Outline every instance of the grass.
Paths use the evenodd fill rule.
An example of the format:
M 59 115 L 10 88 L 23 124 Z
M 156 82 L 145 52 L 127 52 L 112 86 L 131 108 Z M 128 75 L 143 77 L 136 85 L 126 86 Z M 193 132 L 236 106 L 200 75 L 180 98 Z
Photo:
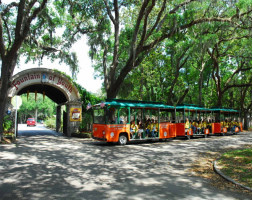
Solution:
M 250 148 L 245 148 L 247 149 L 229 151 L 223 154 L 217 164 L 222 172 L 227 176 L 231 177 L 234 180 L 246 186 L 251 187 L 252 187 L 252 149 Z

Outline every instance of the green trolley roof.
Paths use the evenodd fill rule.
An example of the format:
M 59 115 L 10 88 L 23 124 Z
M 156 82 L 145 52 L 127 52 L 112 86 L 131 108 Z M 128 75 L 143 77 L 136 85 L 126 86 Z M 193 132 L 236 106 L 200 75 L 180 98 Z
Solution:
M 224 108 L 215 107 L 211 108 L 212 111 L 217 112 L 240 112 L 237 110 L 228 108 Z
M 176 110 L 191 110 L 198 111 L 202 112 L 200 111 L 206 112 L 204 111 L 213 112 L 239 112 L 239 111 L 234 109 L 228 108 L 221 108 L 217 107 L 207 108 L 200 106 L 199 106 L 192 104 L 182 104 L 184 105 L 180 105 L 176 106 Z
M 181 105 L 177 105 L 176 108 L 178 110 L 187 110 L 202 111 L 210 111 L 210 109 L 200 106 L 199 106 L 192 104 L 183 104 Z
M 175 107 L 174 106 L 166 105 L 160 102 L 142 101 L 127 100 L 113 99 L 107 99 L 106 102 L 104 102 L 105 105 L 109 107 L 126 108 L 126 107 L 141 108 L 159 109 L 175 109 Z
M 105 100 L 104 105 L 110 108 L 110 107 L 123 108 L 129 107 L 134 108 L 138 108 L 157 109 L 163 109 L 190 110 L 198 111 L 203 112 L 239 112 L 238 110 L 227 108 L 221 108 L 215 107 L 211 108 L 207 108 L 200 106 L 192 104 L 185 104 L 177 105 L 176 107 L 164 104 L 162 102 L 142 101 L 132 100 L 112 99 L 106 99 L 106 102 Z M 98 104 L 94 107 L 101 105 L 102 104 Z

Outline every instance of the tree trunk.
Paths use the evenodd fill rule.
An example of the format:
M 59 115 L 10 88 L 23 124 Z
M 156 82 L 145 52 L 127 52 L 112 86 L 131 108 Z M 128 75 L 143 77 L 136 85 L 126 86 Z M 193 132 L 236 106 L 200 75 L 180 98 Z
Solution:
M 230 91 L 229 94 L 230 98 L 229 101 L 230 99 L 229 106 L 230 108 L 234 108 L 234 99 L 233 95 L 234 97 L 233 92 L 234 91 Z
M 3 130 L 3 120 L 4 118 L 7 101 L 7 94 L 9 87 L 10 79 L 12 76 L 14 68 L 16 63 L 17 57 L 17 55 L 12 55 L 14 56 L 9 56 L 6 58 L 2 60 L 1 76 L 1 80 L 0 97 L 0 138 L 2 138 Z
M 111 86 L 107 91 L 107 99 L 111 99 L 116 98 L 119 88 L 115 89 L 111 89 Z
M 38 116 L 38 108 L 35 108 L 35 121 L 37 124 L 38 118 L 37 120 Z
M 243 124 L 243 129 L 248 130 L 248 116 L 247 118 L 248 114 L 245 110 L 244 112 L 243 119 L 244 123 Z
M 222 107 L 222 95 L 218 94 L 217 105 L 216 103 L 217 107 Z
M 200 71 L 199 86 L 199 105 L 202 105 L 202 94 L 203 80 L 203 70 Z
M 143 83 L 144 85 L 143 81 L 144 83 L 143 76 L 144 70 L 142 65 L 141 68 L 140 71 L 141 69 L 141 74 L 140 87 L 139 92 L 141 101 L 142 99 L 143 101 Z
M 1 81 L 0 98 L 0 138 L 2 138 L 3 128 L 3 122 L 5 111 L 5 109 L 7 101 L 7 93 L 9 86 L 8 88 L 9 79 L 10 79 L 8 74 L 8 70 L 6 70 L 6 64 L 4 61 L 2 64 L 1 77 Z

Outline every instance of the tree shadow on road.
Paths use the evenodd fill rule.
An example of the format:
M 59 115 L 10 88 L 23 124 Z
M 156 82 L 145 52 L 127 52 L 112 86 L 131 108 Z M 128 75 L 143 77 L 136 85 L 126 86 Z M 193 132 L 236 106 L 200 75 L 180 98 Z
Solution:
M 233 192 L 220 190 L 211 186 L 207 180 L 194 176 L 187 171 L 199 153 L 205 151 L 212 151 L 212 149 L 222 148 L 222 146 L 238 145 L 237 139 L 231 138 L 223 138 L 219 140 L 215 138 L 187 141 L 143 143 L 137 143 L 125 146 L 111 145 L 95 142 L 89 142 L 83 143 L 78 140 L 60 137 L 45 136 L 41 137 L 36 136 L 27 138 L 29 142 L 10 145 L 4 145 L 0 146 L 0 167 L 1 171 L 0 182 L 0 193 L 1 199 L 115 199 L 206 199 L 252 199 L 249 195 Z

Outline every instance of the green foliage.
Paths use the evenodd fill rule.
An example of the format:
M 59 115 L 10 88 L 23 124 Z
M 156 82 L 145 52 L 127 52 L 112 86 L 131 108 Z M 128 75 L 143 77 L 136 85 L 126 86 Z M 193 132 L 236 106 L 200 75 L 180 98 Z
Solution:
M 30 117 L 35 117 L 35 113 L 37 109 L 37 112 L 38 120 L 44 120 L 49 117 L 51 117 L 54 115 L 56 115 L 56 105 L 52 100 L 45 96 L 44 101 L 43 99 L 43 95 L 38 93 L 37 96 L 37 101 L 35 101 L 35 95 L 34 93 L 30 93 L 28 99 L 27 98 L 27 94 L 25 94 L 21 95 L 22 100 L 22 104 L 18 112 L 19 112 L 19 116 L 21 121 L 24 122 Z
M 74 9 L 64 1 L 60 0 L 58 1 L 47 1 L 46 5 L 41 10 L 34 21 L 30 24 L 25 24 L 31 27 L 25 27 L 30 29 L 20 47 L 18 54 L 19 59 L 22 56 L 26 58 L 26 62 L 32 61 L 33 62 L 37 61 L 41 62 L 44 57 L 47 57 L 54 61 L 64 62 L 68 65 L 74 76 L 78 71 L 78 61 L 75 53 L 71 51 L 72 44 L 80 38 L 80 34 L 77 34 L 75 26 L 78 22 L 73 16 L 69 9 Z M 15 37 L 17 36 L 15 33 L 17 21 L 18 9 L 18 4 L 12 3 L 7 4 L 5 3 L 1 3 L 0 8 L 3 27 L 3 40 L 5 43 L 6 49 L 11 49 L 11 46 L 16 42 Z M 28 19 L 32 14 L 28 12 L 33 12 L 35 8 L 42 5 L 42 1 L 34 1 L 32 4 L 24 3 L 24 8 L 25 12 L 22 12 L 24 21 Z M 79 17 L 85 21 L 85 16 Z M 30 10 L 29 6 L 33 8 Z M 23 5 L 23 2 L 19 3 Z
M 46 126 L 47 127 L 53 129 L 57 128 L 56 127 L 56 121 L 55 123 L 56 119 L 56 118 L 57 117 L 53 116 L 48 118 L 44 121 L 44 123 Z
M 173 27 L 187 24 L 199 18 L 233 17 L 234 22 L 209 21 L 206 23 L 200 23 L 178 32 L 171 37 L 161 42 L 153 49 L 147 53 L 141 63 L 128 74 L 121 87 L 118 94 L 118 98 L 160 101 L 175 105 L 182 102 L 196 104 L 201 104 L 208 107 L 216 106 L 233 107 L 242 111 L 241 105 L 245 108 L 244 112 L 248 112 L 246 108 L 251 109 L 251 78 L 252 80 L 251 69 L 252 64 L 251 57 L 252 48 L 251 41 L 251 13 L 250 9 L 251 5 L 251 1 L 242 1 L 237 2 L 219 1 L 193 2 L 181 7 L 178 12 L 172 14 L 168 14 L 168 18 L 165 18 L 166 23 L 164 31 L 169 31 Z M 137 6 L 131 9 L 125 9 L 123 16 L 130 16 L 123 18 L 122 21 L 126 28 L 121 31 L 120 49 L 124 50 L 124 45 L 127 46 L 131 43 L 130 37 L 133 31 L 132 27 L 130 23 L 134 24 L 139 7 Z M 236 14 L 241 14 L 245 12 L 241 17 L 237 19 Z M 97 65 L 95 69 L 99 69 Z M 154 38 L 159 36 L 154 35 Z
M 10 120 L 10 118 L 7 114 L 5 117 L 4 115 L 4 119 L 3 126 L 4 132 L 8 132 L 12 126 L 12 120 Z
M 78 90 L 80 94 L 82 103 L 82 112 L 83 110 L 82 117 L 82 121 L 80 125 L 80 131 L 91 131 L 92 124 L 93 120 L 92 118 L 92 114 L 91 110 L 87 110 L 86 108 L 89 103 L 92 105 L 99 103 L 102 99 L 101 98 L 94 95 L 89 92 L 84 88 L 80 85 L 76 83 L 74 83 Z

